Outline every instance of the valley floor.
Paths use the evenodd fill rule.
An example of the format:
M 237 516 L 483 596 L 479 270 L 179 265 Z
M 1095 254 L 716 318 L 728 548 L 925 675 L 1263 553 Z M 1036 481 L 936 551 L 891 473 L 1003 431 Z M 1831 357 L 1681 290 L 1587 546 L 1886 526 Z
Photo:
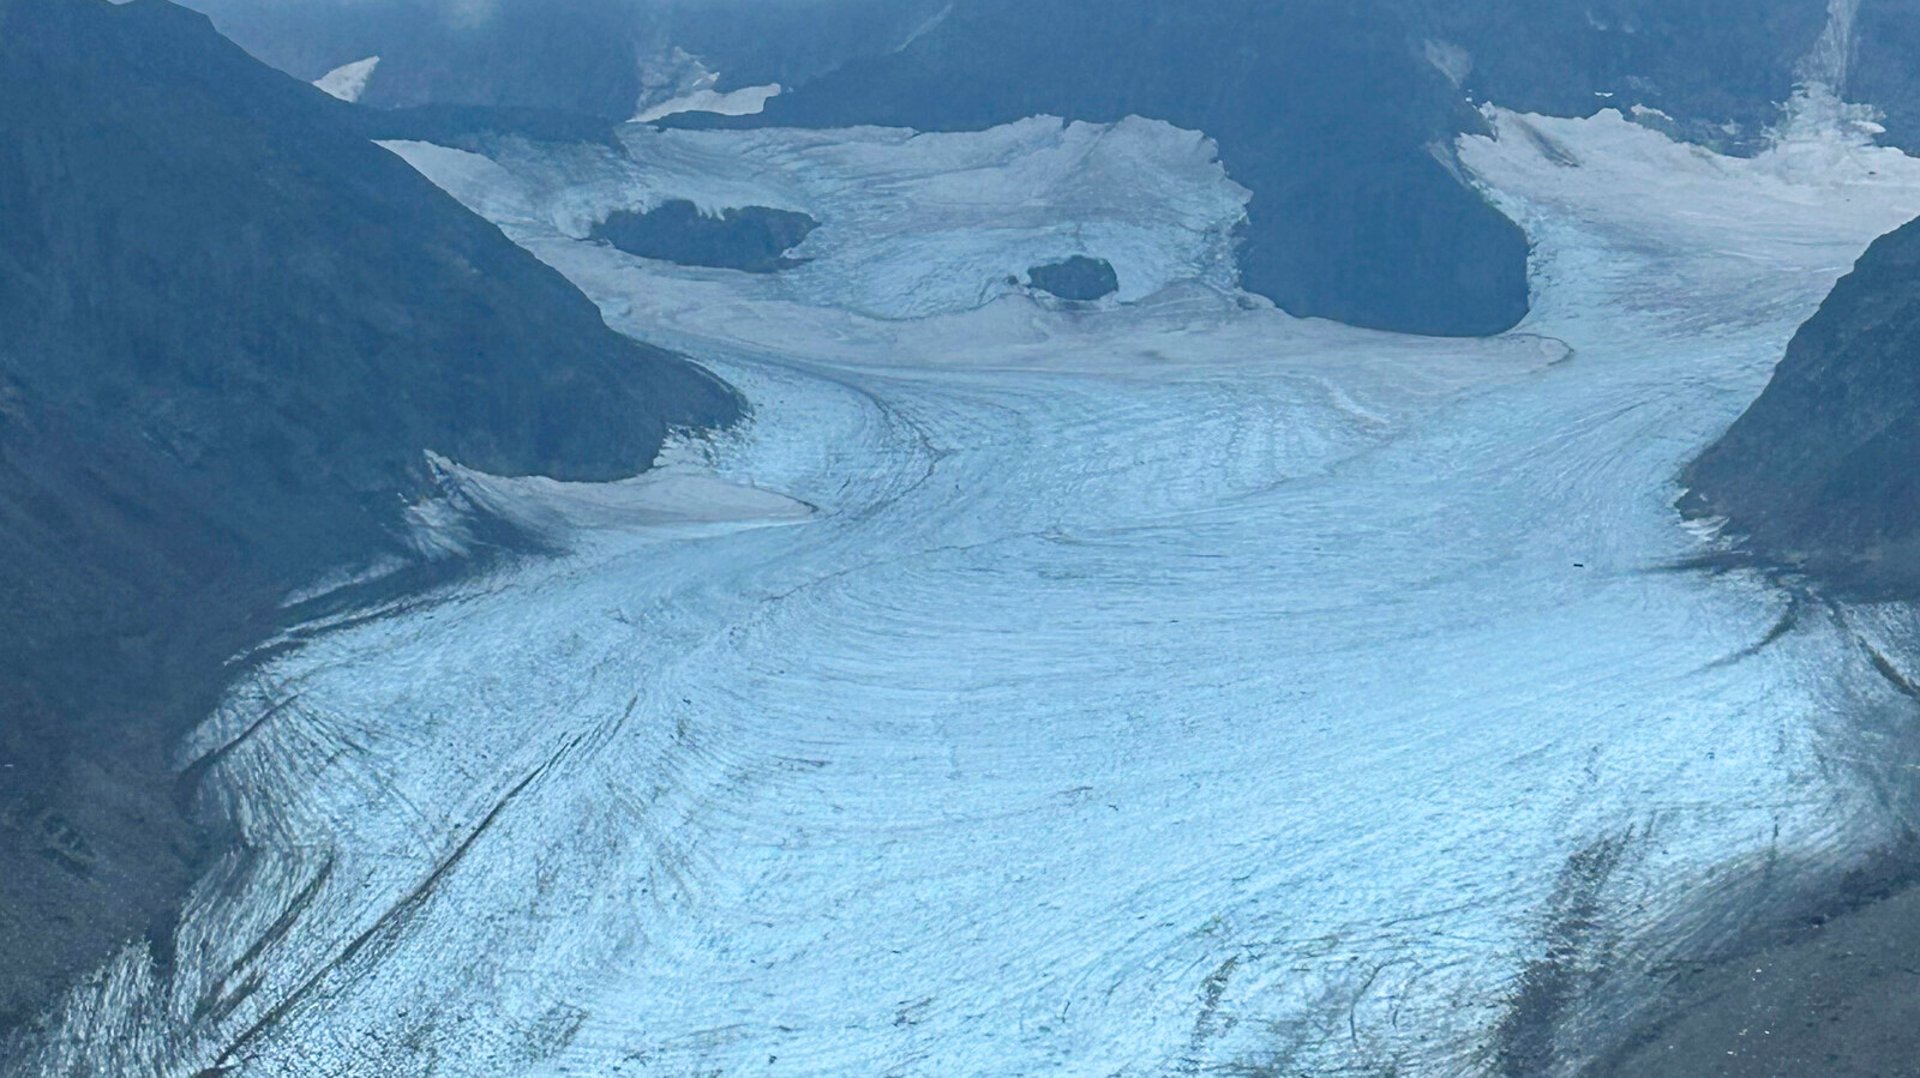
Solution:
M 1497 138 L 1467 140 L 1463 162 L 1536 241 L 1536 314 L 1491 342 L 1410 339 L 1291 319 L 1220 286 L 1219 227 L 1243 198 L 1185 134 L 1134 120 L 1108 129 L 1037 121 L 977 136 L 636 133 L 635 165 L 556 158 L 524 145 L 490 160 L 419 145 L 396 149 L 577 281 L 622 329 L 702 356 L 754 402 L 753 422 L 636 483 L 589 489 L 448 473 L 463 495 L 565 537 L 572 550 L 328 630 L 253 672 L 195 738 L 187 759 L 213 754 L 206 790 L 248 839 L 188 909 L 170 976 L 130 954 L 70 1002 L 61 1034 L 36 1048 L 47 1067 L 119 1074 L 236 1065 L 243 1074 L 1518 1074 L 1593 1057 L 1647 1005 L 1647 976 L 1710 954 L 1761 918 L 1791 914 L 1910 819 L 1911 703 L 1875 664 L 1904 663 L 1913 630 L 1900 609 L 1843 609 L 1751 573 L 1690 570 L 1719 540 L 1675 517 L 1673 475 L 1756 395 L 1790 334 L 1870 239 L 1920 211 L 1920 163 L 1814 131 L 1754 161 L 1717 158 L 1609 115 L 1571 122 L 1499 114 Z M 583 205 L 696 192 L 702 171 L 766 177 L 752 200 L 821 219 L 804 277 L 766 279 L 648 264 L 580 240 Z M 1077 237 L 1119 269 L 1125 302 L 1072 308 L 974 283 L 1058 256 Z M 867 234 L 933 237 L 885 264 L 834 229 L 853 214 Z

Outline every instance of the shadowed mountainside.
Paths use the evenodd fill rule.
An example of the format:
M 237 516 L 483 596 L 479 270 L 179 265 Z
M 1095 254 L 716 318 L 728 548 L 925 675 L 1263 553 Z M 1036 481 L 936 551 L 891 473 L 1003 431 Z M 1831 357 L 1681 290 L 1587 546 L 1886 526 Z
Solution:
M 682 360 L 615 335 L 573 286 L 359 133 L 344 105 L 251 59 L 197 15 L 159 0 L 0 0 L 0 478 L 0 715 L 0 1024 L 26 1019 L 64 979 L 83 974 L 116 943 L 145 933 L 164 962 L 168 926 L 205 839 L 182 815 L 173 788 L 172 739 L 218 696 L 224 660 L 274 628 L 280 596 L 327 571 L 410 554 L 402 523 L 408 502 L 431 492 L 428 449 L 486 471 L 603 480 L 647 468 L 669 428 L 729 422 L 740 408 L 730 389 Z

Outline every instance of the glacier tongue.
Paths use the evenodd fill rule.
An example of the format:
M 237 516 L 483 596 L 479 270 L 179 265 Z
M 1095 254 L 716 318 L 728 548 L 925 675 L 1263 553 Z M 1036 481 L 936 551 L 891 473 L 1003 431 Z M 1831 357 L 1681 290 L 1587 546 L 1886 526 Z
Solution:
M 1231 292 L 1217 249 L 1243 200 L 1197 136 L 1138 120 L 1104 128 L 1037 120 L 977 135 L 846 132 L 649 133 L 643 154 L 509 148 L 495 161 L 417 144 L 394 148 L 577 281 L 628 331 L 698 351 L 756 404 L 750 426 L 703 448 L 700 483 L 761 491 L 694 531 L 604 508 L 621 500 L 522 484 L 486 489 L 577 522 L 568 556 L 519 566 L 316 638 L 247 677 L 190 748 L 249 845 L 208 879 L 182 927 L 170 977 L 133 953 L 74 999 L 42 1059 L 114 1073 L 244 1064 L 244 1073 L 1162 1074 L 1239 1067 L 1310 1073 L 1482 1073 L 1499 1050 L 1500 1016 L 1556 938 L 1599 1014 L 1631 1003 L 1604 986 L 1735 926 L 1724 910 L 1766 908 L 1891 826 L 1869 776 L 1850 768 L 1849 710 L 1891 707 L 1842 619 L 1792 618 L 1796 600 L 1756 578 L 1666 571 L 1711 543 L 1674 519 L 1672 475 L 1756 394 L 1789 334 L 1870 238 L 1920 210 L 1920 163 L 1873 151 L 1728 160 L 1673 143 L 1612 113 L 1577 122 L 1494 113 L 1497 137 L 1465 141 L 1461 160 L 1536 239 L 1537 314 L 1495 341 L 1423 341 L 1294 320 Z M 578 239 L 605 207 L 747 191 L 824 221 L 790 281 L 660 266 Z M 1083 244 L 1120 267 L 1126 303 L 1065 310 L 978 281 Z

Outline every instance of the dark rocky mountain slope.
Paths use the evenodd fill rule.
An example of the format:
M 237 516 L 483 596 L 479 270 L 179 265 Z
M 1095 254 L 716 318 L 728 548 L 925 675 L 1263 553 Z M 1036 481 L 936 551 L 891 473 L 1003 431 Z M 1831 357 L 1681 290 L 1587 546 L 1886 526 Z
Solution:
M 146 934 L 164 961 L 167 925 L 204 838 L 182 817 L 173 786 L 171 739 L 218 695 L 224 660 L 274 627 L 280 596 L 331 569 L 407 553 L 402 512 L 431 486 L 423 455 L 429 449 L 487 471 L 600 480 L 645 469 L 669 428 L 731 421 L 740 406 L 729 388 L 678 358 L 619 337 L 566 281 L 357 132 L 346 107 L 250 58 L 197 15 L 159 0 L 0 0 L 0 626 L 0 1020 L 19 1021 L 120 941 Z
M 1847 587 L 1920 596 L 1920 221 L 1878 239 L 1796 335 L 1767 389 L 1734 426 L 1687 470 L 1685 508 L 1696 515 L 1725 515 L 1758 554 L 1772 561 L 1800 566 Z

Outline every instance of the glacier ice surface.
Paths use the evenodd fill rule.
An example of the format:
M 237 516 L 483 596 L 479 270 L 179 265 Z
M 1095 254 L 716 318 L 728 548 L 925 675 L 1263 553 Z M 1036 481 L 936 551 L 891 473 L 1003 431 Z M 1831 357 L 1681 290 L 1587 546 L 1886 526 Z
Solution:
M 1899 703 L 1868 672 L 1861 642 L 1912 639 L 1897 610 L 1799 617 L 1794 595 L 1755 576 L 1673 570 L 1719 540 L 1675 519 L 1673 475 L 1758 392 L 1792 330 L 1871 238 L 1920 211 L 1920 163 L 1849 140 L 1795 143 L 1747 161 L 1677 144 L 1614 113 L 1564 121 L 1491 111 L 1495 135 L 1463 140 L 1460 160 L 1535 240 L 1536 311 L 1518 331 L 1489 341 L 1424 340 L 1293 319 L 1233 291 L 1226 238 L 1245 201 L 1200 136 L 1143 120 L 1103 126 L 1034 120 L 987 132 L 630 132 L 626 153 L 508 146 L 492 159 L 414 143 L 392 148 L 579 283 L 624 330 L 696 353 L 748 394 L 755 418 L 733 434 L 678 443 L 657 477 L 600 489 L 454 473 L 478 500 L 568 537 L 569 549 L 334 628 L 247 673 L 184 751 L 246 841 L 196 892 L 168 975 L 131 950 L 72 1000 L 39 1051 L 46 1065 L 119 1074 L 241 1064 L 239 1074 L 1166 1074 L 1243 1067 L 1318 1074 L 1481 1073 L 1522 970 L 1543 956 L 1555 894 L 1583 850 L 1610 848 L 1583 968 L 1604 985 L 1737 928 L 1726 909 L 1764 910 L 1890 831 L 1905 809 L 1879 770 L 1914 762 L 1909 746 L 1860 722 Z M 797 208 L 823 221 L 791 281 L 649 263 L 581 240 L 594 215 L 674 197 Z M 1094 311 L 1055 307 L 993 285 L 1000 274 L 1076 252 L 1110 259 L 1132 291 Z M 1597 990 L 1587 1007 L 1628 1008 L 1632 995 Z

